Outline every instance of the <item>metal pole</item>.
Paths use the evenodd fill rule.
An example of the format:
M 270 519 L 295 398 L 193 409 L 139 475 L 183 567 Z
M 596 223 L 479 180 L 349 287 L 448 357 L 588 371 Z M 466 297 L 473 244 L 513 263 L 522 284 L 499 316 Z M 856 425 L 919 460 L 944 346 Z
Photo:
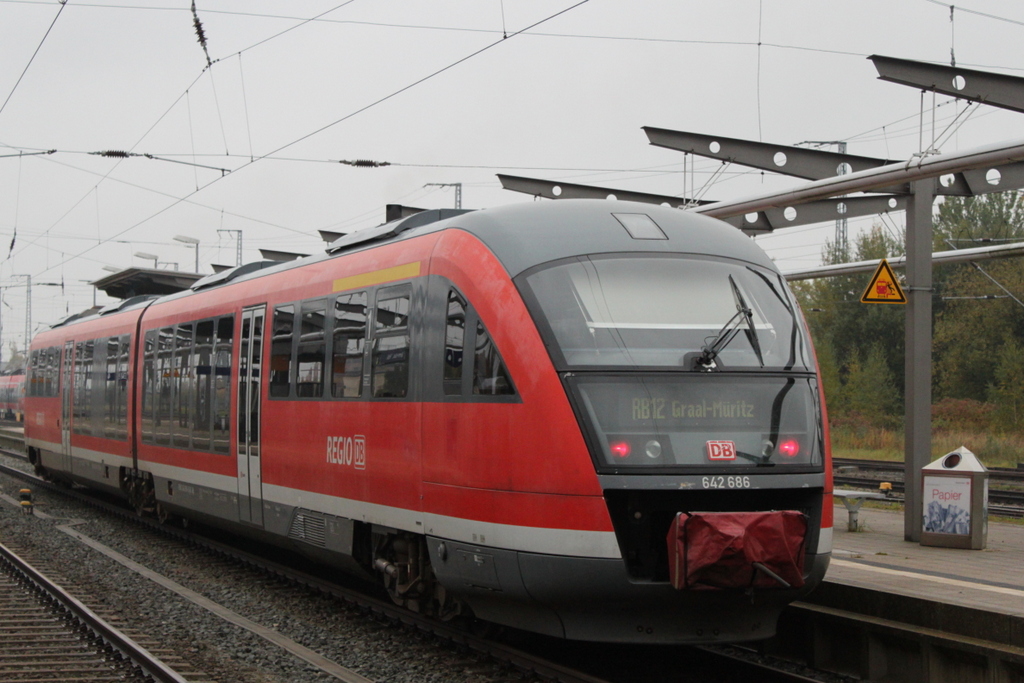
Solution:
M 242 230 L 230 229 L 218 229 L 218 233 L 226 233 L 235 235 L 237 240 L 236 253 L 236 266 L 242 266 L 242 255 L 243 251 L 242 240 Z
M 904 519 L 905 541 L 920 542 L 923 518 L 921 493 L 922 469 L 931 459 L 932 275 L 932 209 L 934 197 L 934 180 L 920 180 L 912 183 L 906 211 L 906 254 L 907 303 L 905 317 L 905 509 Z
M 25 332 L 24 352 L 27 357 L 31 339 L 32 299 L 32 282 L 31 275 L 25 275 L 26 279 L 26 309 Z
M 844 258 L 849 258 L 848 247 L 848 238 L 847 233 L 848 225 L 846 216 L 841 216 L 836 222 L 835 242 L 837 247 L 844 256 Z M 837 141 L 836 143 L 839 153 L 845 154 L 847 151 L 847 141 Z M 838 175 L 846 175 L 846 165 L 840 165 L 838 171 Z

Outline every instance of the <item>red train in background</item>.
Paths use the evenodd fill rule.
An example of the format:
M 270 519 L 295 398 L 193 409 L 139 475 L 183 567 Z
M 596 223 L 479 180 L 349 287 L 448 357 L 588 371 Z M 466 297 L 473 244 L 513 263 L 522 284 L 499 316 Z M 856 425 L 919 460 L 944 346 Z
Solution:
M 0 419 L 6 419 L 20 422 L 24 419 L 25 370 L 23 368 L 0 374 Z
M 122 495 L 140 510 L 202 521 L 287 547 L 353 572 L 379 576 L 396 603 L 444 618 L 461 614 L 560 637 L 601 641 L 692 642 L 754 640 L 772 635 L 781 608 L 821 582 L 830 558 L 832 531 L 831 465 L 820 383 L 803 319 L 781 275 L 754 242 L 724 223 L 678 210 L 625 202 L 576 200 L 523 204 L 473 212 L 429 211 L 342 237 L 322 254 L 280 264 L 254 263 L 205 278 L 179 294 L 132 299 L 61 323 L 33 339 L 25 440 L 38 472 Z

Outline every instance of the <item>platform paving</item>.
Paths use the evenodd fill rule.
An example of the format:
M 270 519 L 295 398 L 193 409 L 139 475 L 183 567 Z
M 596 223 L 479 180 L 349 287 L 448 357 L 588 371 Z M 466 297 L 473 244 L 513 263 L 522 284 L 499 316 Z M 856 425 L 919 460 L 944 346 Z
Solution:
M 904 540 L 903 511 L 863 508 L 860 512 L 862 531 L 849 532 L 846 527 L 846 509 L 837 504 L 835 511 L 836 524 L 833 541 L 833 558 L 825 582 L 879 591 L 1024 618 L 1024 525 L 989 522 L 987 549 L 973 550 L 928 547 Z

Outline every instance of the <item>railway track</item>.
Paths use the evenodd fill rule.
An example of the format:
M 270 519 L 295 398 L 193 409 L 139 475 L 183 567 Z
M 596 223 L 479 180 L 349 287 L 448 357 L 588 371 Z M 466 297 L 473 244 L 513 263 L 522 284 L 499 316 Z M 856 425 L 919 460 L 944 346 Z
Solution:
M 42 573 L 10 547 L 0 543 L 0 680 L 8 682 L 79 681 L 83 683 L 107 681 L 158 681 L 162 683 L 186 683 L 190 681 L 164 663 L 122 631 L 112 625 Z
M 868 470 L 882 471 L 903 472 L 905 463 L 896 461 L 884 461 L 864 459 L 838 458 L 833 458 L 833 466 L 837 468 L 844 467 L 855 467 Z M 992 479 L 1008 483 L 1024 483 L 1024 468 L 1011 468 L 993 467 L 988 469 Z
M 0 472 L 31 482 L 31 488 L 52 490 L 169 536 L 216 556 L 218 562 L 226 560 L 246 565 L 289 585 L 297 585 L 355 606 L 368 617 L 433 636 L 459 649 L 483 655 L 527 674 L 527 680 L 558 681 L 564 683 L 613 683 L 635 680 L 636 666 L 624 662 L 645 662 L 645 679 L 652 682 L 677 680 L 681 656 L 686 662 L 687 670 L 702 671 L 713 680 L 724 673 L 744 679 L 791 683 L 816 680 L 759 659 L 755 653 L 729 647 L 687 648 L 639 648 L 627 646 L 600 646 L 534 637 L 516 640 L 516 647 L 506 641 L 479 635 L 472 630 L 425 618 L 393 605 L 390 601 L 378 599 L 358 588 L 349 587 L 199 534 L 194 528 L 186 529 L 137 517 L 134 512 L 95 498 L 82 491 L 54 485 L 19 470 L 0 465 Z M 593 653 L 599 649 L 609 656 L 603 661 Z M 574 658 L 566 653 L 583 653 Z
M 889 483 L 893 495 L 892 502 L 901 503 L 904 490 L 904 483 L 902 479 L 903 463 L 883 461 L 848 459 L 834 459 L 836 474 L 832 477 L 835 487 L 871 489 L 877 491 L 882 483 Z M 1002 486 L 1019 487 L 1024 483 L 1024 473 L 1011 468 L 994 468 L 990 470 L 989 505 L 989 514 L 1014 518 L 1024 517 L 1024 488 L 998 488 Z M 849 468 L 856 468 L 861 474 L 854 475 L 849 473 Z M 884 476 L 877 473 L 891 473 L 898 476 Z

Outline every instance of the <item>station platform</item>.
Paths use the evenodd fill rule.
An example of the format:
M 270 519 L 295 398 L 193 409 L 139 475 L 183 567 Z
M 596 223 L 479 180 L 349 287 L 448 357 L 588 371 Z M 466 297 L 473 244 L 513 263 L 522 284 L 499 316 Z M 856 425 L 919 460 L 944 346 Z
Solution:
M 834 530 L 832 561 L 825 580 L 830 583 L 880 590 L 896 594 L 1024 618 L 1024 524 L 989 522 L 987 547 L 982 550 L 972 550 L 929 547 L 905 540 L 903 511 L 863 508 L 859 512 L 862 531 L 849 532 L 845 524 L 837 523 Z M 834 511 L 837 522 L 846 521 L 846 510 L 839 504 Z
M 987 548 L 979 550 L 928 547 L 904 540 L 903 510 L 860 508 L 861 531 L 849 532 L 845 506 L 836 505 L 832 560 L 823 583 L 811 594 L 787 608 L 780 621 L 778 636 L 768 649 L 819 668 L 863 680 L 890 683 L 1024 683 L 1024 524 L 989 521 Z

